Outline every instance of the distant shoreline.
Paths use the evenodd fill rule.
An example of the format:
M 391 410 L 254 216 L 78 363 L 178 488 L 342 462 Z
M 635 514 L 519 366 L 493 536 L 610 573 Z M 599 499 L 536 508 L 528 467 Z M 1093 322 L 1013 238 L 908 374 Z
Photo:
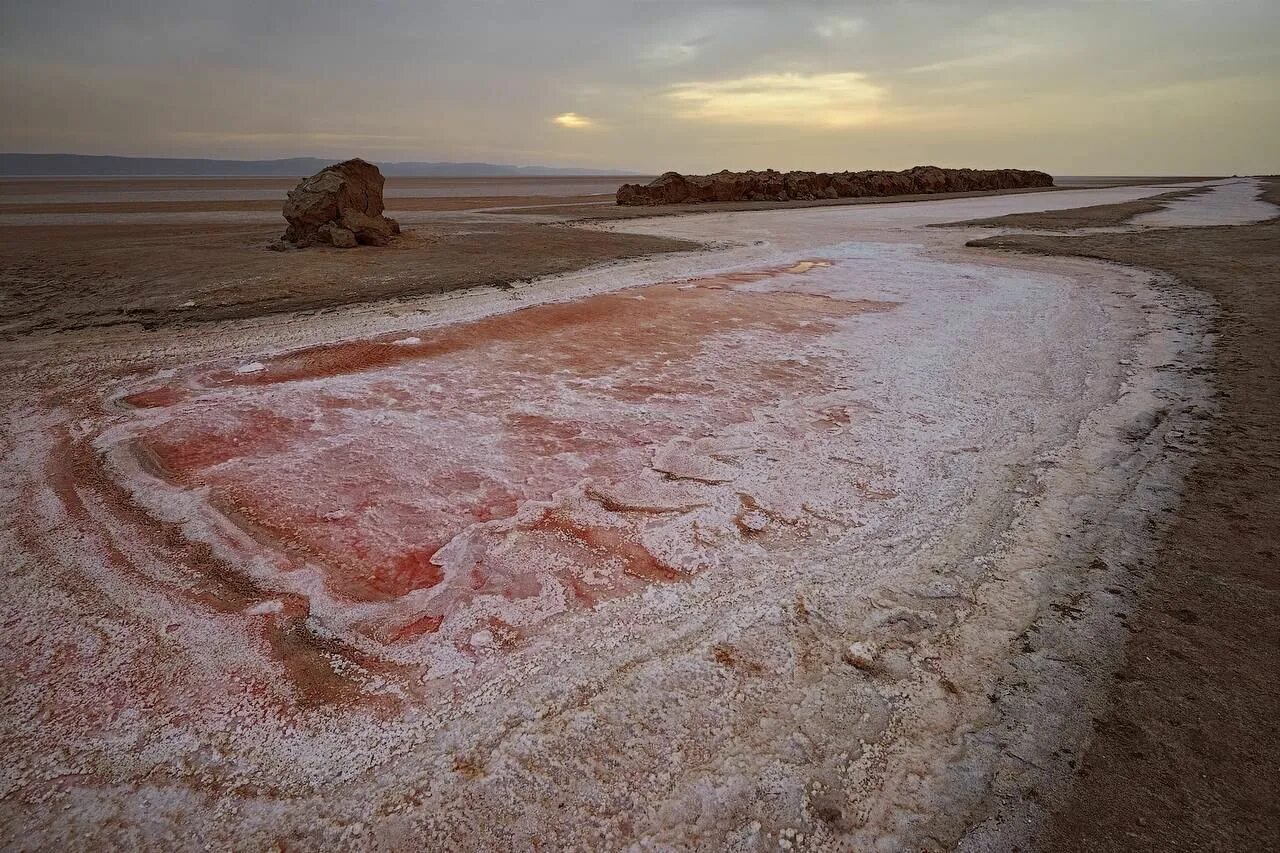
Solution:
M 201 180 L 256 179 L 300 179 L 308 174 L 260 173 L 123 173 L 119 172 L 83 173 L 27 173 L 7 172 L 0 168 L 0 181 L 29 180 L 67 180 L 84 179 L 105 180 L 166 179 Z M 647 173 L 608 171 L 575 171 L 571 173 L 499 173 L 415 174 L 386 173 L 387 178 L 454 179 L 535 179 L 560 178 L 617 178 L 631 180 L 653 176 Z M 1185 182 L 1223 179 L 1230 176 L 1212 175 L 1192 176 L 1158 175 L 1055 175 L 1055 181 L 1075 181 L 1129 183 L 1167 181 Z
M 83 174 L 18 174 L 0 173 L 0 181 L 47 180 L 118 180 L 122 181 L 146 179 L 167 180 L 299 180 L 308 176 L 304 174 L 291 175 L 279 174 L 186 174 L 182 173 L 162 174 L 125 174 L 121 173 Z M 388 178 L 415 179 L 462 180 L 532 180 L 594 178 L 617 178 L 623 180 L 632 180 L 648 176 L 635 173 L 585 172 L 570 174 L 492 174 L 387 175 Z
M 29 178 L 40 177 L 205 177 L 216 178 L 245 177 L 306 177 L 343 158 L 302 157 L 250 160 L 203 158 L 139 157 L 69 154 L 37 154 L 17 152 L 0 152 L 0 176 Z M 483 162 L 423 161 L 375 162 L 386 176 L 427 177 L 568 177 L 607 174 L 638 176 L 640 172 L 592 167 L 565 167 L 499 164 Z

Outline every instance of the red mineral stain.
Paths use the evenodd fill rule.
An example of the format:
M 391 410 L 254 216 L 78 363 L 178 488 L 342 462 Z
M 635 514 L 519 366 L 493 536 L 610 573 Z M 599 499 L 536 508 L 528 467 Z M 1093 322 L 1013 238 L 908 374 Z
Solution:
M 508 650 L 517 646 L 522 638 L 522 635 L 518 628 L 497 617 L 490 617 L 485 621 L 485 626 L 499 648 Z
M 733 516 L 735 525 L 744 537 L 753 537 L 761 535 L 768 529 L 770 524 L 779 524 L 788 527 L 794 527 L 800 524 L 800 519 L 788 517 L 782 513 L 761 505 L 751 494 L 739 493 L 740 511 Z
M 439 548 L 420 548 L 405 552 L 386 565 L 380 566 L 373 571 L 370 578 L 370 587 L 377 592 L 388 597 L 398 597 L 414 590 L 432 587 L 439 583 L 444 578 L 441 567 L 431 562 L 432 557 Z
M 219 465 L 237 457 L 257 457 L 286 450 L 293 440 L 308 431 L 308 423 L 256 407 L 245 411 L 222 411 L 219 422 L 212 424 L 205 422 L 194 424 L 183 423 L 163 425 L 147 435 L 145 445 L 157 464 L 174 475 L 185 476 Z
M 124 403 L 135 408 L 153 408 L 171 406 L 185 399 L 187 395 L 184 389 L 174 385 L 166 385 L 131 393 L 121 398 Z
M 305 705 L 349 703 L 358 700 L 392 705 L 394 701 L 385 696 L 373 701 L 362 693 L 359 682 L 335 664 L 335 660 L 344 660 L 375 672 L 379 667 L 379 662 L 357 652 L 337 639 L 317 634 L 305 619 L 297 618 L 270 619 L 266 635 L 275 656 L 289 676 L 290 682 L 296 691 L 299 704 Z
M 437 633 L 443 623 L 443 616 L 432 614 L 425 614 L 414 619 L 397 628 L 392 630 L 385 635 L 385 642 L 392 644 L 415 640 L 425 635 Z
M 818 418 L 820 422 L 832 425 L 841 426 L 848 426 L 851 422 L 851 417 L 848 407 L 844 406 L 835 406 L 824 409 L 818 413 Z
M 561 511 L 547 510 L 535 525 L 534 529 L 551 533 L 581 545 L 591 555 L 588 559 L 602 562 L 614 559 L 621 561 L 623 573 L 634 577 L 655 582 L 673 582 L 688 576 L 659 560 L 641 544 L 627 537 L 623 530 L 577 523 Z
M 602 498 L 588 521 L 565 509 L 548 510 L 531 526 L 518 530 L 508 555 L 495 554 L 504 534 L 476 535 L 473 561 L 450 580 L 432 558 L 438 549 L 476 526 L 511 519 L 529 502 L 544 502 L 584 481 L 621 482 L 650 466 L 654 450 L 677 435 L 704 436 L 751 419 L 753 410 L 794 392 L 821 386 L 838 364 L 784 357 L 858 314 L 892 309 L 893 304 L 832 298 L 798 290 L 819 261 L 667 284 L 526 309 L 465 324 L 412 333 L 420 343 L 392 344 L 406 334 L 304 349 L 263 359 L 264 370 L 240 375 L 233 366 L 187 371 L 168 386 L 149 387 L 126 399 L 132 405 L 166 408 L 165 420 L 143 430 L 136 448 L 175 484 L 208 489 L 209 500 L 290 566 L 310 565 L 321 570 L 329 593 L 341 602 L 391 602 L 412 592 L 433 589 L 431 613 L 405 622 L 403 613 L 367 634 L 393 643 L 434 634 L 448 621 L 452 607 L 478 596 L 500 596 L 514 601 L 539 595 L 541 571 L 554 571 L 581 606 L 688 575 L 647 550 L 640 533 L 659 514 L 685 509 Z M 773 291 L 761 284 L 781 276 L 795 281 Z M 848 422 L 831 409 L 821 415 L 834 423 Z
M 763 511 L 755 499 L 750 494 L 740 493 L 739 498 L 741 509 L 734 515 L 733 520 L 740 533 L 745 537 L 754 537 L 763 533 L 769 520 L 769 516 Z
M 229 367 L 206 374 L 206 383 L 259 386 L 380 369 L 411 361 L 435 358 L 494 344 L 515 349 L 522 357 L 527 371 L 549 361 L 559 368 L 588 373 L 591 367 L 623 360 L 644 364 L 656 361 L 659 348 L 671 359 L 692 354 L 705 334 L 766 326 L 786 331 L 800 331 L 806 323 L 891 307 L 893 303 L 851 302 L 814 294 L 791 292 L 738 292 L 731 286 L 772 278 L 785 269 L 765 272 L 730 274 L 703 279 L 697 287 L 685 288 L 669 284 L 643 288 L 644 301 L 635 299 L 632 292 L 601 295 L 569 303 L 537 306 L 470 323 L 436 330 L 417 345 L 400 345 L 379 341 L 361 341 L 303 349 L 273 358 L 262 371 L 242 375 Z M 531 345 L 555 340 L 556 347 L 546 349 Z M 809 335 L 823 330 L 812 328 Z
M 887 500 L 897 496 L 897 492 L 889 489 L 878 489 L 863 481 L 856 481 L 854 485 L 855 490 L 865 498 L 872 500 Z

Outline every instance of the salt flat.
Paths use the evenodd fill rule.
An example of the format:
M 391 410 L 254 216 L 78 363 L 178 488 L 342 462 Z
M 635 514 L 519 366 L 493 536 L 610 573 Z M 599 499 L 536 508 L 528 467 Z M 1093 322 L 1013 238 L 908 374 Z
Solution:
M 1264 221 L 1276 216 L 1276 206 L 1258 199 L 1259 185 L 1255 179 L 1214 182 L 1211 190 L 1204 198 L 1175 200 L 1162 210 L 1140 215 L 1133 219 L 1133 225 L 1153 227 L 1191 227 L 1250 224 Z
M 5 769 L 0 794 L 36 839 L 73 848 L 106 836 L 133 846 L 268 845 L 610 848 L 889 849 L 959 841 L 1011 784 L 996 760 L 1012 750 L 1050 772 L 1114 660 L 1106 640 L 1125 599 L 1115 581 L 1147 558 L 1185 471 L 1211 400 L 1203 376 L 1209 301 L 1152 273 L 1075 260 L 1001 257 L 960 248 L 971 232 L 927 229 L 928 223 L 1141 198 L 1164 188 L 1129 187 L 1038 195 L 630 220 L 594 228 L 713 242 L 721 248 L 601 266 L 496 292 L 463 292 L 396 305 L 355 306 L 302 322 L 287 315 L 140 337 L 113 330 L 68 353 L 28 347 L 13 368 L 31 390 L 6 390 L 3 556 L 6 666 L 26 677 L 13 687 L 2 737 L 22 758 Z M 1247 184 L 1186 200 L 1211 219 L 1252 200 Z M 1061 672 L 1052 650 L 1069 648 L 1083 666 Z M 1062 628 L 1060 605 L 1079 610 L 1079 628 Z

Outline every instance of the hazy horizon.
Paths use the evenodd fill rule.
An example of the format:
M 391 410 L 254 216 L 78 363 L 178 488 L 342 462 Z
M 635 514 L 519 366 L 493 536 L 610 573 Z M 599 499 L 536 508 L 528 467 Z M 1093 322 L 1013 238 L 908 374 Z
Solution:
M 0 14 L 5 80 L 0 151 L 224 159 L 361 156 L 374 161 L 469 161 L 648 173 L 729 169 L 898 169 L 916 165 L 1035 168 L 1063 175 L 1258 174 L 1280 171 L 1280 3 L 1199 0 L 909 3 L 627 2 L 415 4 L 407 2 L 222 2 L 121 0 L 106 17 L 84 0 L 8 3 Z
M 493 163 L 473 161 L 391 161 L 374 158 L 373 162 L 384 167 L 427 165 L 438 166 L 490 166 L 504 169 L 535 170 L 560 170 L 561 174 L 543 174 L 533 171 L 523 176 L 532 179 L 590 177 L 650 178 L 662 173 L 655 171 L 643 171 L 625 168 L 597 170 L 580 164 L 557 166 L 535 163 Z M 74 172 L 62 173 L 10 172 L 0 171 L 0 178 L 11 179 L 19 178 L 136 177 L 261 177 L 265 178 L 292 177 L 293 173 L 257 173 L 171 172 Z M 354 155 L 344 154 L 327 156 L 303 155 L 275 158 L 271 157 L 247 159 L 233 158 L 178 157 L 82 154 L 75 152 L 50 152 L 35 156 L 64 157 L 111 157 L 129 160 L 162 160 L 251 163 L 266 163 L 305 160 L 340 162 Z M 521 177 L 508 171 L 478 172 L 427 174 L 387 172 L 388 177 L 435 177 L 448 180 L 474 178 L 502 178 Z M 1149 172 L 1126 174 L 1099 173 L 1050 173 L 1062 178 L 1135 177 L 1190 177 L 1190 173 Z M 32 152 L 0 152 L 0 158 L 8 156 L 31 156 Z M 964 168 L 963 164 L 921 163 L 916 165 L 937 165 L 947 168 Z M 853 171 L 877 167 L 852 167 Z M 692 170 L 685 170 L 685 174 L 693 174 Z

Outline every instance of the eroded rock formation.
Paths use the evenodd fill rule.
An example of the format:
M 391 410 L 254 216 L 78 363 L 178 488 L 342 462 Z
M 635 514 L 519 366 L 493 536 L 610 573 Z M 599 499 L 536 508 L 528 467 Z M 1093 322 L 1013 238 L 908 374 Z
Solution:
M 1047 173 L 1032 170 L 1002 169 L 997 170 L 945 169 L 934 166 L 918 166 L 901 172 L 873 171 L 826 173 L 802 171 L 780 172 L 774 170 L 738 172 L 722 171 L 716 174 L 687 176 L 668 171 L 647 185 L 627 184 L 617 189 L 616 200 L 618 205 L 652 205 L 713 202 L 810 200 L 950 192 L 985 191 L 1053 186 L 1053 178 Z
M 357 158 L 329 166 L 299 183 L 289 194 L 282 213 L 289 224 L 282 238 L 284 242 L 300 246 L 327 244 L 342 248 L 354 247 L 358 244 L 384 246 L 391 236 L 401 233 L 398 223 L 384 215 L 384 179 L 377 166 Z

